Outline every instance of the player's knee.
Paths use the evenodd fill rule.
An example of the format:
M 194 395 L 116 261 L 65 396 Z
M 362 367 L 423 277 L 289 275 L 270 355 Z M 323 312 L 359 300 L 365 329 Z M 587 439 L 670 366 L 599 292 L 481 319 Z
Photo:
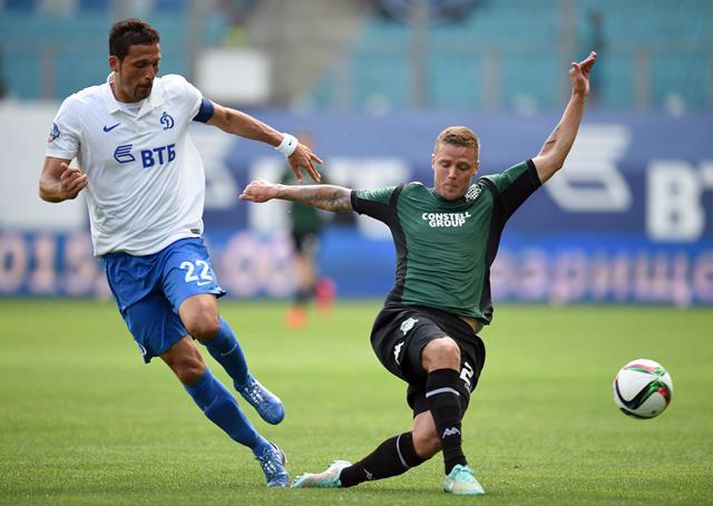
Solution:
M 206 367 L 204 362 L 196 358 L 190 358 L 171 365 L 172 369 L 183 385 L 191 385 L 197 383 L 203 376 Z
M 215 296 L 204 294 L 194 296 L 190 297 L 183 302 L 179 309 L 179 314 L 182 321 L 191 336 L 201 341 L 210 340 L 219 332 L 220 327 L 220 323 L 217 305 Z
M 421 430 L 413 432 L 413 440 L 414 448 L 418 456 L 424 459 L 429 459 L 441 449 L 441 443 L 434 426 L 432 429 Z
M 457 343 L 451 338 L 446 336 L 429 342 L 423 350 L 422 355 L 422 364 L 425 369 L 429 371 L 445 368 L 449 368 L 458 370 L 460 366 L 460 349 Z
M 220 329 L 220 324 L 218 315 L 209 311 L 193 314 L 185 323 L 187 329 L 191 336 L 201 341 L 207 341 L 216 336 Z
M 184 337 L 160 356 L 183 384 L 190 385 L 196 383 L 203 376 L 206 367 L 202 357 L 196 346 L 190 338 Z

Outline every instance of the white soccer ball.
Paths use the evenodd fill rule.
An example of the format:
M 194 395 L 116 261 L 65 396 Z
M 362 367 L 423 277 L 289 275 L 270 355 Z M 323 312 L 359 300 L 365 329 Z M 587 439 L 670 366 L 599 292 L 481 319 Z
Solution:
M 628 415 L 642 419 L 646 419 L 656 417 L 664 411 L 671 401 L 673 392 L 673 382 L 665 368 L 655 361 L 647 359 L 638 359 L 630 362 L 620 369 L 613 382 L 614 400 L 621 411 Z

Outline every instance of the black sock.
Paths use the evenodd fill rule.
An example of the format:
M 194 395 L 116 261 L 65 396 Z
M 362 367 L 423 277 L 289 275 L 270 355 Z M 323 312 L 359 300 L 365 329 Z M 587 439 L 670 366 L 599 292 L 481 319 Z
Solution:
M 340 482 L 343 487 L 351 487 L 364 481 L 381 479 L 399 475 L 411 468 L 419 465 L 426 460 L 417 455 L 413 444 L 412 433 L 408 432 L 384 441 L 376 450 L 366 457 L 353 465 L 342 470 L 340 476 Z
M 463 453 L 461 443 L 461 421 L 463 416 L 460 399 L 460 395 L 456 387 L 459 377 L 459 372 L 451 369 L 439 369 L 429 373 L 426 382 L 426 400 L 430 411 L 435 423 L 442 449 L 445 467 L 445 473 L 448 474 L 456 464 L 467 465 L 467 461 Z

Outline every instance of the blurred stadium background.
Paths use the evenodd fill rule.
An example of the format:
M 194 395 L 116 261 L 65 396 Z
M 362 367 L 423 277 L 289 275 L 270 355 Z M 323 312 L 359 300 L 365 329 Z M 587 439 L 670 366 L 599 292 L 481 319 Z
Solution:
M 0 0 L 0 141 L 4 155 L 0 193 L 0 296 L 107 297 L 101 265 L 92 256 L 83 201 L 53 205 L 40 202 L 36 189 L 48 131 L 60 101 L 70 93 L 107 78 L 107 29 L 117 18 L 144 17 L 159 29 L 162 40 L 162 73 L 183 73 L 211 99 L 246 110 L 283 130 L 312 132 L 329 181 L 354 187 L 376 187 L 415 179 L 431 183 L 430 156 L 434 136 L 448 124 L 466 124 L 483 138 L 481 173 L 498 171 L 535 154 L 555 124 L 568 96 L 567 64 L 594 49 L 601 55 L 592 77 L 593 97 L 567 167 L 517 213 L 506 231 L 493 274 L 495 300 L 564 304 L 585 302 L 648 303 L 684 306 L 713 304 L 713 1 L 707 0 L 233 0 Z M 236 298 L 288 298 L 294 288 L 292 254 L 286 234 L 286 208 L 279 203 L 257 206 L 238 202 L 235 195 L 252 177 L 278 178 L 285 162 L 268 147 L 238 140 L 198 124 L 193 132 L 205 160 L 207 176 L 206 233 L 223 286 Z M 394 253 L 385 226 L 360 219 L 335 219 L 327 229 L 319 257 L 322 273 L 335 280 L 339 297 L 382 297 L 392 284 Z

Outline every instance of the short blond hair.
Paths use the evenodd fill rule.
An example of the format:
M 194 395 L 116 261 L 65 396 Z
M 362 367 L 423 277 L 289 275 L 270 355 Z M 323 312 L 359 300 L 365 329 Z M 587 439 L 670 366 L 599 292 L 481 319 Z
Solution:
M 439 145 L 444 144 L 451 144 L 459 146 L 471 146 L 475 148 L 475 159 L 477 160 L 479 156 L 480 139 L 479 139 L 478 135 L 469 128 L 464 126 L 450 126 L 439 133 L 436 139 L 434 149 L 434 153 L 437 152 Z

